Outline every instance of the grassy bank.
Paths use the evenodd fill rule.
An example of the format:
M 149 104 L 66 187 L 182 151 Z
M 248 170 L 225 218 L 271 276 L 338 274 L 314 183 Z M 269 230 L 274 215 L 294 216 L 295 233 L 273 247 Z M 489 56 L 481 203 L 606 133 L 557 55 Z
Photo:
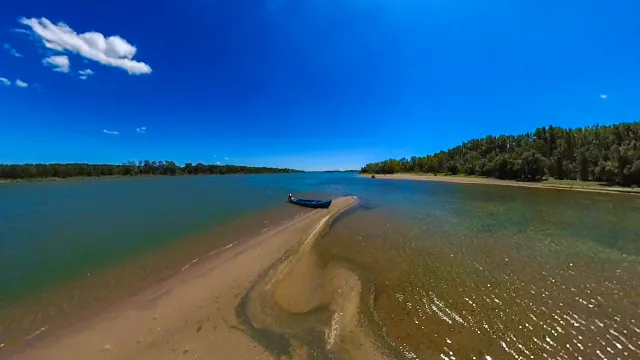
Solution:
M 414 173 L 397 173 L 399 174 L 385 175 L 375 174 L 376 178 L 385 179 L 415 180 L 424 181 L 432 181 L 471 184 L 476 184 L 497 185 L 527 187 L 557 189 L 584 191 L 611 193 L 619 193 L 640 195 L 640 188 L 630 188 L 614 186 L 609 186 L 595 182 L 588 182 L 569 180 L 560 180 L 550 179 L 545 181 L 535 182 L 524 182 L 513 180 L 503 180 L 492 178 L 477 176 L 457 175 Z M 361 176 L 366 177 L 371 177 L 371 174 L 362 173 Z

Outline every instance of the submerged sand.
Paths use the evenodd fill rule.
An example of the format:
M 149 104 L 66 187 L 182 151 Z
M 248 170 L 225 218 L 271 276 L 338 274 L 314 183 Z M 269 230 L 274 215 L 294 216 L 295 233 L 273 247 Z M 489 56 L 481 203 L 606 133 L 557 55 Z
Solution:
M 166 359 L 189 358 L 225 359 L 278 359 L 283 356 L 296 359 L 310 359 L 336 351 L 348 357 L 367 358 L 382 358 L 359 318 L 362 284 L 356 274 L 338 265 L 321 270 L 310 247 L 327 231 L 333 218 L 357 202 L 353 196 L 335 199 L 329 210 L 314 210 L 254 238 L 240 242 L 202 258 L 171 278 L 115 305 L 103 313 L 75 324 L 69 328 L 37 335 L 20 349 L 13 349 L 11 354 L 5 353 L 11 359 Z
M 520 182 L 512 180 L 504 180 L 492 178 L 478 177 L 451 176 L 443 175 L 439 176 L 423 174 L 401 174 L 383 175 L 376 175 L 377 179 L 413 180 L 443 182 L 467 184 L 497 185 L 523 187 L 568 190 L 607 193 L 619 193 L 640 195 L 640 191 L 636 189 L 617 187 L 607 187 L 596 184 L 587 184 L 583 183 L 575 184 L 568 183 L 566 184 L 558 183 L 536 182 Z M 360 174 L 364 177 L 369 177 L 372 175 L 366 174 Z

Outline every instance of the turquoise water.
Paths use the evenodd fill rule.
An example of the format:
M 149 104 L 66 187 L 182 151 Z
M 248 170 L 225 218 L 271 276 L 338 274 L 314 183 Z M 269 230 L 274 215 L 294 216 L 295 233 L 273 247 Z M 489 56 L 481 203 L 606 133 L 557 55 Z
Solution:
M 326 196 L 347 191 L 343 187 L 323 180 L 332 178 L 305 174 L 265 175 L 205 177 L 168 177 L 125 179 L 110 179 L 8 184 L 0 185 L 0 269 L 0 301 L 6 302 L 84 274 L 133 256 L 157 249 L 185 237 L 228 222 L 239 217 L 282 204 L 289 192 L 306 194 L 312 189 L 320 191 L 317 195 Z
M 74 313 L 94 303 L 123 296 L 146 283 L 180 269 L 187 260 L 269 227 L 303 209 L 286 205 L 286 194 L 317 198 L 358 195 L 359 206 L 334 224 L 328 235 L 316 243 L 317 254 L 328 267 L 333 261 L 346 262 L 376 283 L 374 313 L 384 337 L 409 358 L 450 358 L 573 357 L 594 358 L 599 353 L 622 358 L 639 357 L 640 310 L 640 197 L 541 189 L 362 178 L 354 174 L 290 174 L 202 177 L 171 177 L 91 180 L 9 184 L 0 187 L 0 337 L 17 329 L 21 336 L 48 324 L 51 319 Z
M 174 273 L 190 260 L 263 229 L 302 210 L 286 203 L 287 194 L 327 197 L 344 194 L 347 190 L 336 176 L 320 176 L 312 174 L 270 174 L 259 175 L 128 178 L 4 184 L 0 186 L 0 304 L 0 339 L 28 334 L 58 319 L 91 307 L 93 303 L 107 302 L 130 293 L 140 286 Z M 357 180 L 354 175 L 346 179 Z

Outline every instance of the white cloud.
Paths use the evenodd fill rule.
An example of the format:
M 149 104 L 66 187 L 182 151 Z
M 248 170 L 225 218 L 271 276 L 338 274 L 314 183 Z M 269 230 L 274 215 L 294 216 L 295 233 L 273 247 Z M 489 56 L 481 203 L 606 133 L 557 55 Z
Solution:
M 19 53 L 8 44 L 6 42 L 4 45 L 4 49 L 8 51 L 12 56 L 19 57 L 23 57 L 23 55 Z
M 119 132 L 118 131 L 114 131 L 104 130 L 102 131 L 106 134 L 113 135 L 119 135 Z
M 44 65 L 48 66 L 52 66 L 54 71 L 62 72 L 64 73 L 68 73 L 70 68 L 70 62 L 68 57 L 64 55 L 57 55 L 55 56 L 51 56 L 47 58 L 42 61 Z
M 221 164 L 220 161 L 217 161 L 216 164 L 219 165 Z
M 602 94 L 599 96 L 603 99 L 607 99 L 608 97 L 608 95 L 606 94 Z
M 141 134 L 145 134 L 147 129 L 146 127 L 139 127 L 141 128 L 136 128 L 136 133 Z
M 25 88 L 29 86 L 28 83 L 24 82 L 19 79 L 18 78 L 15 82 L 15 85 L 22 88 Z
M 86 79 L 90 76 L 94 74 L 95 73 L 91 70 L 89 69 L 86 69 L 78 71 L 79 77 L 81 79 Z
M 97 32 L 87 32 L 78 34 L 66 24 L 62 23 L 54 24 L 46 18 L 21 18 L 19 21 L 23 24 L 30 27 L 35 35 L 39 37 L 47 48 L 61 52 L 67 51 L 78 54 L 83 57 L 100 63 L 104 65 L 120 68 L 126 70 L 130 74 L 147 74 L 152 72 L 151 68 L 145 63 L 132 60 L 137 51 L 136 47 L 130 44 L 124 39 L 118 36 L 112 36 L 106 37 L 102 34 Z
M 230 160 L 229 159 L 228 157 L 224 157 L 225 162 L 226 160 Z
M 0 85 L 6 86 L 10 86 L 11 83 L 8 79 L 0 77 Z

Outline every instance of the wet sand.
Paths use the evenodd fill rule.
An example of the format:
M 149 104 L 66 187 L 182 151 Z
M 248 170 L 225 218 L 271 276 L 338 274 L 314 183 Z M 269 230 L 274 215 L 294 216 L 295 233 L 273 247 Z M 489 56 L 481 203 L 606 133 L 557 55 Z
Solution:
M 366 332 L 358 326 L 358 311 L 361 288 L 358 277 L 342 267 L 305 272 L 313 267 L 311 245 L 328 230 L 333 218 L 357 202 L 352 196 L 334 200 L 330 210 L 316 210 L 303 214 L 294 220 L 267 231 L 255 237 L 224 248 L 194 262 L 186 269 L 168 280 L 144 290 L 135 296 L 119 302 L 103 312 L 79 321 L 65 329 L 49 332 L 43 331 L 21 346 L 3 354 L 11 359 L 165 359 L 188 358 L 253 359 L 276 359 L 287 353 L 296 359 L 313 358 L 317 349 L 287 336 L 282 317 L 273 317 L 272 305 L 277 303 L 285 312 L 320 314 L 315 308 L 322 306 L 332 320 L 327 331 L 321 331 L 317 326 L 323 322 L 312 322 L 314 331 L 324 332 L 327 348 L 341 346 L 356 338 L 359 346 L 352 351 L 362 354 L 375 354 L 374 342 L 368 342 Z M 320 297 L 305 297 L 308 275 L 322 279 L 323 284 Z
M 239 317 L 254 339 L 258 340 L 280 358 L 301 359 L 387 359 L 390 349 L 386 339 L 371 331 L 376 321 L 362 315 L 373 308 L 374 288 L 370 285 L 364 283 L 353 267 L 346 263 L 334 262 L 324 266 L 320 262 L 314 249 L 316 243 L 329 229 L 330 218 L 324 218 L 312 231 L 305 241 L 299 244 L 291 256 L 276 264 L 264 273 L 245 296 L 238 309 Z M 279 344 L 271 339 L 279 339 Z
M 640 191 L 636 189 L 616 187 L 607 187 L 596 184 L 584 184 L 576 185 L 539 182 L 519 182 L 512 180 L 504 180 L 492 178 L 476 177 L 450 176 L 444 175 L 438 176 L 423 174 L 418 175 L 414 174 L 404 174 L 383 175 L 376 175 L 376 179 L 416 180 L 468 184 L 497 185 L 523 187 L 568 190 L 593 192 L 604 193 L 618 193 L 640 195 Z M 370 174 L 360 174 L 364 177 L 370 177 Z

